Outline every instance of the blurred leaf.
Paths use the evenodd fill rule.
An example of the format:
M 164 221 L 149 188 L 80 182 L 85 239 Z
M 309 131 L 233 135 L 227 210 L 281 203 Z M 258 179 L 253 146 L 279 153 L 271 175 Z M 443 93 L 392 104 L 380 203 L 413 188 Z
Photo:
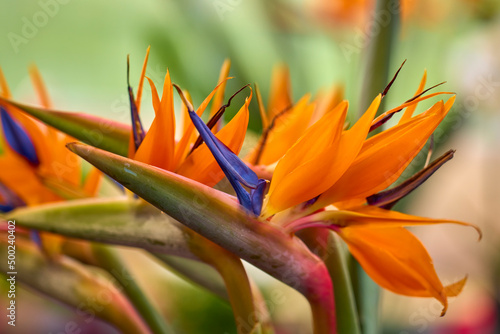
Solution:
M 185 279 L 197 285 L 206 289 L 227 302 L 229 299 L 224 283 L 222 279 L 215 269 L 208 265 L 200 262 L 161 253 L 157 253 L 153 255 L 160 260 L 165 265 L 174 272 Z
M 155 252 L 160 252 L 192 258 L 196 257 L 190 251 L 188 243 L 191 235 L 182 226 L 169 217 L 145 202 L 124 197 L 108 199 L 88 199 L 49 204 L 26 208 L 20 208 L 8 213 L 9 219 L 15 219 L 18 225 L 39 230 L 48 231 L 66 236 L 107 243 L 139 247 Z
M 17 272 L 16 279 L 28 285 L 35 290 L 77 309 L 77 312 L 85 318 L 85 322 L 89 322 L 96 316 L 113 325 L 124 333 L 150 333 L 143 321 L 129 302 L 109 280 L 93 273 L 77 262 L 67 257 L 61 257 L 56 261 L 50 260 L 40 252 L 36 245 L 18 238 L 16 242 L 16 266 Z M 8 246 L 6 236 L 0 240 L 0 251 L 6 255 Z M 0 265 L 2 272 L 8 272 L 7 261 L 3 261 Z

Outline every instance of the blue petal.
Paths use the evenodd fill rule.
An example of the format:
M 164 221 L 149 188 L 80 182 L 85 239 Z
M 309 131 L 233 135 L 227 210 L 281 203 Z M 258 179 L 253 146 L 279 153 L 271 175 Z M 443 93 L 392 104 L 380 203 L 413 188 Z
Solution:
M 9 212 L 15 209 L 15 207 L 10 204 L 0 204 L 0 212 L 5 213 Z
M 245 163 L 214 135 L 198 115 L 194 112 L 190 110 L 189 114 L 192 121 L 210 150 L 228 178 L 232 177 L 237 179 L 241 183 L 247 187 L 252 189 L 256 188 L 259 181 L 257 176 Z
M 8 144 L 14 151 L 21 155 L 30 163 L 35 166 L 39 166 L 39 160 L 36 152 L 35 147 L 31 139 L 24 129 L 15 121 L 3 107 L 0 107 L 1 113 L 1 121 L 4 134 Z
M 256 188 L 251 190 L 250 194 L 252 207 L 252 210 L 255 215 L 259 216 L 261 212 L 264 196 L 265 191 L 267 186 L 267 182 L 263 179 L 259 179 L 259 182 Z
M 229 181 L 236 193 L 239 203 L 246 209 L 251 212 L 253 212 L 252 205 L 252 201 L 250 195 L 242 185 L 234 178 L 227 176 L 227 177 Z M 222 166 L 221 167 L 223 170 L 225 174 L 226 172 Z
M 261 212 L 263 199 L 267 183 L 264 179 L 259 179 L 255 173 L 235 154 L 211 132 L 207 126 L 195 112 L 191 111 L 189 113 L 190 117 L 201 136 L 231 184 L 237 195 L 240 204 L 249 211 L 258 216 Z M 251 189 L 250 194 L 246 190 L 243 185 Z
M 26 205 L 25 203 L 20 197 L 7 187 L 4 184 L 0 183 L 0 194 L 3 199 L 3 203 L 0 204 L 0 211 L 3 212 L 8 212 L 13 210 L 18 207 L 24 206 Z
M 43 251 L 43 246 L 40 234 L 41 233 L 37 230 L 30 230 L 30 236 L 33 242 L 37 245 L 39 249 Z

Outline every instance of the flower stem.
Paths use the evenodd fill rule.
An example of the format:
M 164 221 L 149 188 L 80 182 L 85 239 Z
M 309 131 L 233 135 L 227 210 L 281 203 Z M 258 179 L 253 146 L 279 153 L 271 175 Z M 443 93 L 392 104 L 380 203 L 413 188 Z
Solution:
M 167 324 L 162 316 L 152 304 L 134 279 L 132 275 L 116 250 L 111 247 L 97 243 L 92 243 L 92 249 L 94 257 L 99 265 L 101 267 L 109 272 L 118 282 L 123 288 L 124 292 L 147 324 L 152 332 L 156 334 L 165 333 L 173 333 L 173 331 Z
M 400 0 L 377 0 L 373 17 L 372 28 L 373 33 L 369 43 L 362 84 L 359 109 L 359 115 L 362 115 L 369 106 L 374 97 L 378 94 L 383 91 L 388 79 L 388 72 L 395 41 L 398 36 L 400 23 Z M 359 316 L 362 332 L 368 334 L 377 333 L 378 329 L 378 320 L 379 288 L 366 274 L 359 264 L 356 262 L 353 272 L 353 277 L 357 284 L 357 289 L 354 283 L 355 289 Z M 383 112 L 383 105 L 378 110 Z
M 193 238 L 190 243 L 192 252 L 205 262 L 213 267 L 221 276 L 225 284 L 234 315 L 238 334 L 256 334 L 261 332 L 260 316 L 256 309 L 249 279 L 239 257 L 201 236 L 197 234 L 193 234 Z

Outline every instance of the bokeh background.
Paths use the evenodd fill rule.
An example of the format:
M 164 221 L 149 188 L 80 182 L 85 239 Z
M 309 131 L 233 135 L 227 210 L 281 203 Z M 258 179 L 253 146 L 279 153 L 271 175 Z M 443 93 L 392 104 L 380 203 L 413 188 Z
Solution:
M 354 120 L 362 98 L 363 66 L 367 51 L 367 41 L 374 35 L 370 28 L 377 19 L 372 16 L 373 1 L 293 0 L 154 0 L 134 1 L 58 0 L 18 1 L 0 0 L 0 63 L 15 98 L 23 102 L 36 103 L 27 69 L 33 63 L 39 67 L 57 109 L 91 113 L 128 123 L 129 115 L 126 82 L 126 56 L 130 54 L 132 86 L 137 84 L 146 47 L 152 46 L 147 75 L 159 86 L 168 67 L 175 83 L 189 90 L 196 106 L 216 85 L 220 65 L 227 57 L 232 60 L 231 76 L 236 77 L 228 83 L 227 93 L 232 92 L 247 83 L 259 83 L 265 102 L 268 98 L 272 68 L 280 63 L 289 65 L 294 102 L 308 92 L 314 94 L 333 85 L 341 85 L 350 104 L 350 118 Z M 408 60 L 386 99 L 386 108 L 395 107 L 411 97 L 417 88 L 424 69 L 428 70 L 428 86 L 447 80 L 443 90 L 457 92 L 457 102 L 440 130 L 434 157 L 450 148 L 457 149 L 456 157 L 398 207 L 406 212 L 429 217 L 457 219 L 477 224 L 483 229 L 484 237 L 479 244 L 473 230 L 447 225 L 414 229 L 433 257 L 438 273 L 444 282 L 451 282 L 468 274 L 469 281 L 461 296 L 452 301 L 447 315 L 441 319 L 439 303 L 429 299 L 407 298 L 383 292 L 380 309 L 382 333 L 499 333 L 500 273 L 500 223 L 497 212 L 500 207 L 500 13 L 500 0 L 477 0 L 407 1 L 403 4 L 400 27 L 390 61 L 390 73 L 394 73 L 402 62 Z M 135 271 L 155 302 L 181 333 L 234 333 L 231 309 L 209 294 L 176 278 L 138 251 L 124 250 L 135 267 Z M 14 332 L 1 321 L 0 333 L 64 333 L 64 324 L 72 319 L 80 324 L 81 333 L 114 333 L 113 329 L 97 320 L 88 322 L 72 310 L 36 294 L 28 288 L 22 287 L 18 298 L 19 311 L 18 326 Z M 272 313 L 281 333 L 306 333 L 309 329 L 309 309 L 299 294 L 251 268 L 251 273 L 264 288 Z M 146 126 L 153 120 L 150 89 L 146 84 L 141 115 Z M 252 101 L 250 127 L 255 133 L 261 130 L 256 103 Z M 226 117 L 230 117 L 244 97 L 240 96 Z M 5 293 L 1 290 L 0 301 L 5 302 Z M 428 105 L 423 102 L 420 111 Z

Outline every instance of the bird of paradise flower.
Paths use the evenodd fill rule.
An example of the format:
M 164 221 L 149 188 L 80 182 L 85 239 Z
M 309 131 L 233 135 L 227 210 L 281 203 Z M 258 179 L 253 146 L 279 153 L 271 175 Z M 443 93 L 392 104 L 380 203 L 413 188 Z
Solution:
M 349 129 L 343 129 L 349 103 L 345 100 L 328 112 L 306 130 L 278 161 L 271 180 L 268 193 L 263 205 L 266 180 L 259 179 L 255 173 L 233 153 L 215 138 L 192 110 L 187 100 L 183 98 L 194 124 L 209 147 L 236 191 L 239 201 L 249 214 L 271 224 L 280 226 L 292 234 L 309 227 L 326 227 L 336 232 L 347 244 L 350 251 L 368 273 L 380 286 L 399 294 L 422 297 L 435 297 L 443 306 L 443 316 L 448 308 L 447 298 L 458 295 L 464 286 L 466 278 L 448 286 L 444 287 L 437 276 L 430 257 L 422 244 L 405 226 L 450 223 L 471 225 L 463 222 L 441 219 L 432 219 L 408 215 L 382 208 L 388 196 L 373 196 L 396 181 L 417 154 L 452 107 L 455 97 L 437 103 L 420 115 L 413 116 L 416 104 L 430 96 L 421 97 L 426 78 L 425 74 L 414 98 L 374 119 L 383 95 L 377 96 L 363 116 Z M 450 158 L 435 163 L 410 183 L 399 187 L 390 193 L 392 203 L 406 195 Z M 369 132 L 403 108 L 408 108 L 399 124 L 370 138 L 366 138 Z

